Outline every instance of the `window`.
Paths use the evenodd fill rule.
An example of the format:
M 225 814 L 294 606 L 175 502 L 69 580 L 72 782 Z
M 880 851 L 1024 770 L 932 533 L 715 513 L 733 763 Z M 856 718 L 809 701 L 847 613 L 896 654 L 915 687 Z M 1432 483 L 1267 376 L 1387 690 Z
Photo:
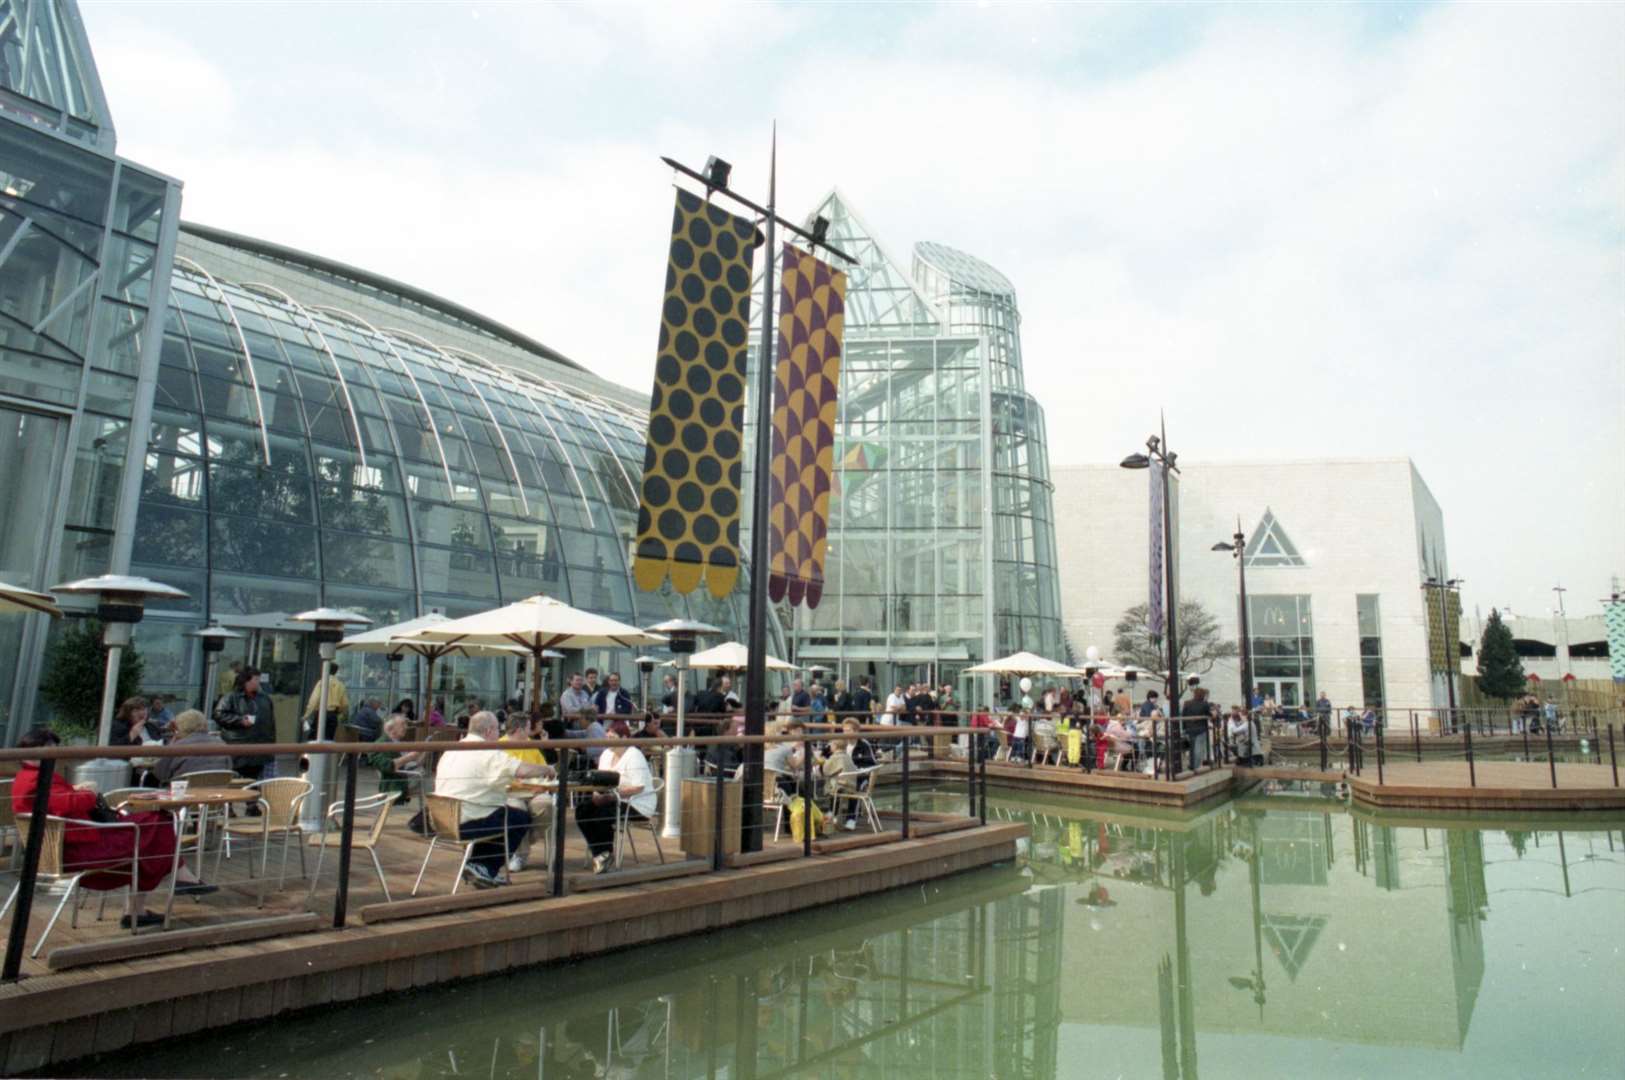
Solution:
M 1306 565 L 1299 552 L 1275 518 L 1271 510 L 1267 509 L 1248 542 L 1245 552 L 1248 567 L 1281 567 Z
M 1385 706 L 1384 679 L 1381 646 L 1381 626 L 1379 598 L 1376 594 L 1360 594 L 1356 596 L 1359 637 L 1363 704 L 1370 708 L 1381 708 Z

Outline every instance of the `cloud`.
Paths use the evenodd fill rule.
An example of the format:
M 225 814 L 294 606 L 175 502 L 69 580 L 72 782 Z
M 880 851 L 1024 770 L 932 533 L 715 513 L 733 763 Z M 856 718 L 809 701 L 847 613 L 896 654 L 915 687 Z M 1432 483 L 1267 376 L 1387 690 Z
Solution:
M 1012 278 L 1021 296 L 1027 386 L 1045 406 L 1054 461 L 1110 461 L 1143 438 L 1161 407 L 1189 459 L 1411 455 L 1446 511 L 1453 565 L 1483 600 L 1538 611 L 1555 574 L 1600 590 L 1619 565 L 1625 477 L 1625 69 L 1616 62 L 1625 8 L 1596 6 L 1158 8 L 1055 5 L 909 7 L 517 6 L 354 8 L 300 19 L 298 48 L 270 29 L 290 8 L 229 5 L 208 9 L 118 4 L 85 9 L 126 154 L 185 179 L 188 216 L 344 259 L 443 294 L 521 328 L 629 387 L 648 383 L 670 194 L 656 154 L 729 156 L 741 187 L 765 190 L 767 131 L 779 123 L 781 203 L 796 216 L 837 183 L 899 256 L 917 239 L 936 239 L 984 257 Z M 1542 537 L 1508 523 L 1538 520 Z

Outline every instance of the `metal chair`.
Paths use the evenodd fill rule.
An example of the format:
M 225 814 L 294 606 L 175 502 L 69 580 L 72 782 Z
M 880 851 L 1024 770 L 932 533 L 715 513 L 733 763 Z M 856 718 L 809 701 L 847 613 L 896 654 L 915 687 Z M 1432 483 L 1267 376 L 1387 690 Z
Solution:
M 475 843 L 494 838 L 486 836 L 470 839 L 462 837 L 462 800 L 450 796 L 429 794 L 425 798 L 429 821 L 433 829 L 433 834 L 412 890 L 411 895 L 416 896 L 434 850 L 439 842 L 463 845 L 463 853 L 453 882 L 452 895 L 458 891 Z M 512 848 L 505 823 L 503 832 L 504 852 L 511 852 Z M 503 872 L 503 879 L 509 881 L 505 858 Z M 555 820 L 555 828 L 563 828 L 563 822 Z
M 634 821 L 631 816 L 632 805 L 629 798 L 625 797 L 617 790 L 617 825 L 615 841 L 615 863 L 617 870 L 621 867 L 625 852 L 629 846 L 636 861 L 642 863 L 630 834 L 631 824 L 643 824 L 650 828 L 660 864 L 665 864 L 664 856 L 660 841 L 660 814 L 663 803 L 660 797 L 665 786 L 663 778 L 653 778 L 649 792 L 655 796 L 655 812 Z
M 290 777 L 255 781 L 248 789 L 259 793 L 261 814 L 258 819 L 245 817 L 226 820 L 223 830 L 223 851 L 226 858 L 231 858 L 231 841 L 234 836 L 258 836 L 262 841 L 262 879 L 268 877 L 269 846 L 273 834 L 280 834 L 282 841 L 282 856 L 278 884 L 279 891 L 285 883 L 289 848 L 294 838 L 301 835 L 300 816 L 302 805 L 313 789 L 313 785 L 306 780 Z M 307 875 L 305 844 L 300 843 L 301 877 Z M 262 883 L 259 906 L 263 907 L 265 890 Z M 252 860 L 250 856 L 248 873 L 253 876 Z M 217 856 L 216 873 L 218 877 L 219 861 Z
M 0 851 L 10 850 L 10 862 L 13 869 L 17 866 L 22 848 L 21 835 L 17 828 L 12 803 L 12 792 L 14 778 L 0 778 Z
M 779 777 L 789 777 L 794 782 L 797 778 L 789 772 L 764 766 L 764 787 L 766 791 L 764 802 L 764 809 L 774 812 L 776 817 L 774 832 L 775 842 L 780 838 L 785 817 L 788 811 L 790 796 L 786 795 L 778 783 Z
M 134 822 L 99 823 L 47 815 L 36 880 L 67 884 L 62 897 L 30 955 L 36 959 L 63 912 L 74 898 L 86 877 L 104 875 L 123 876 L 123 884 L 99 885 L 92 890 L 106 892 L 134 888 L 138 875 L 141 824 Z M 75 868 L 66 864 L 65 839 L 68 827 L 79 828 L 132 830 L 134 838 L 128 867 L 103 864 Z M 0 919 L 4 918 L 19 895 L 22 884 L 20 880 L 0 907 Z M 15 821 L 20 833 L 31 827 L 32 814 L 16 814 Z M 79 907 L 76 902 L 71 909 L 70 926 L 77 928 Z M 138 930 L 137 921 L 131 919 L 132 934 Z M 170 874 L 171 898 L 173 894 L 174 877 Z
M 190 787 L 201 789 L 225 788 L 230 787 L 231 781 L 238 776 L 233 770 L 197 770 L 178 775 L 172 779 L 179 781 L 186 781 Z
M 879 766 L 873 766 L 869 768 L 843 772 L 836 776 L 831 786 L 832 801 L 831 806 L 832 816 L 839 817 L 842 803 L 851 803 L 856 817 L 856 811 L 861 810 L 872 830 L 877 833 L 882 831 L 878 815 L 870 792 L 873 774 L 878 771 Z
M 352 832 L 351 847 L 364 849 L 369 853 L 387 902 L 392 900 L 376 848 L 387 822 L 389 809 L 399 797 L 399 792 L 384 792 L 356 800 L 354 807 L 356 829 Z M 323 831 L 308 838 L 308 844 L 318 846 L 318 859 L 307 896 L 307 901 L 313 896 L 319 882 L 330 826 L 337 824 L 340 828 L 331 833 L 337 845 L 341 837 L 343 801 L 330 804 L 324 817 Z M 366 814 L 376 815 L 364 828 L 362 824 Z

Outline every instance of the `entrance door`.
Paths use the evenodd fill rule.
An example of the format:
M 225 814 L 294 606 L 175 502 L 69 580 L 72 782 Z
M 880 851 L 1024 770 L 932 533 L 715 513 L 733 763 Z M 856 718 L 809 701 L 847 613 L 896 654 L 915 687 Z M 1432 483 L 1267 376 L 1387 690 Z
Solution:
M 255 631 L 251 643 L 254 666 L 262 672 L 261 681 L 262 691 L 270 694 L 274 709 L 277 741 L 285 743 L 301 741 L 299 720 L 303 711 L 306 687 L 315 685 L 316 649 L 306 647 L 310 639 L 307 632 L 263 629 Z
M 1287 707 L 1298 707 L 1304 704 L 1302 679 L 1295 678 L 1256 679 L 1256 692 L 1267 699 L 1273 699 L 1278 706 Z

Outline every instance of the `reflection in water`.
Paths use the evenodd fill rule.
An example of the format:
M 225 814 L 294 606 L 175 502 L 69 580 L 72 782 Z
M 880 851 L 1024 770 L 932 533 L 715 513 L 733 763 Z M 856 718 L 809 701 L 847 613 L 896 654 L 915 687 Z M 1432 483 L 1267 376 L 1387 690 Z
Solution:
M 992 816 L 1029 823 L 1033 834 L 1018 864 L 821 910 L 590 961 L 345 1006 L 86 1064 L 87 1074 L 438 1077 L 889 1077 L 1252 1076 L 1291 1073 L 1519 1075 L 1551 1071 L 1572 1052 L 1576 1074 L 1625 1054 L 1614 1012 L 1624 978 L 1618 914 L 1625 883 L 1617 821 L 1573 832 L 1422 828 L 1346 812 L 1340 804 L 1304 799 L 1246 799 L 1192 816 L 1121 806 L 1003 797 Z M 958 795 L 940 791 L 929 809 L 950 809 Z M 1486 928 L 1500 926 L 1496 946 L 1486 948 Z

